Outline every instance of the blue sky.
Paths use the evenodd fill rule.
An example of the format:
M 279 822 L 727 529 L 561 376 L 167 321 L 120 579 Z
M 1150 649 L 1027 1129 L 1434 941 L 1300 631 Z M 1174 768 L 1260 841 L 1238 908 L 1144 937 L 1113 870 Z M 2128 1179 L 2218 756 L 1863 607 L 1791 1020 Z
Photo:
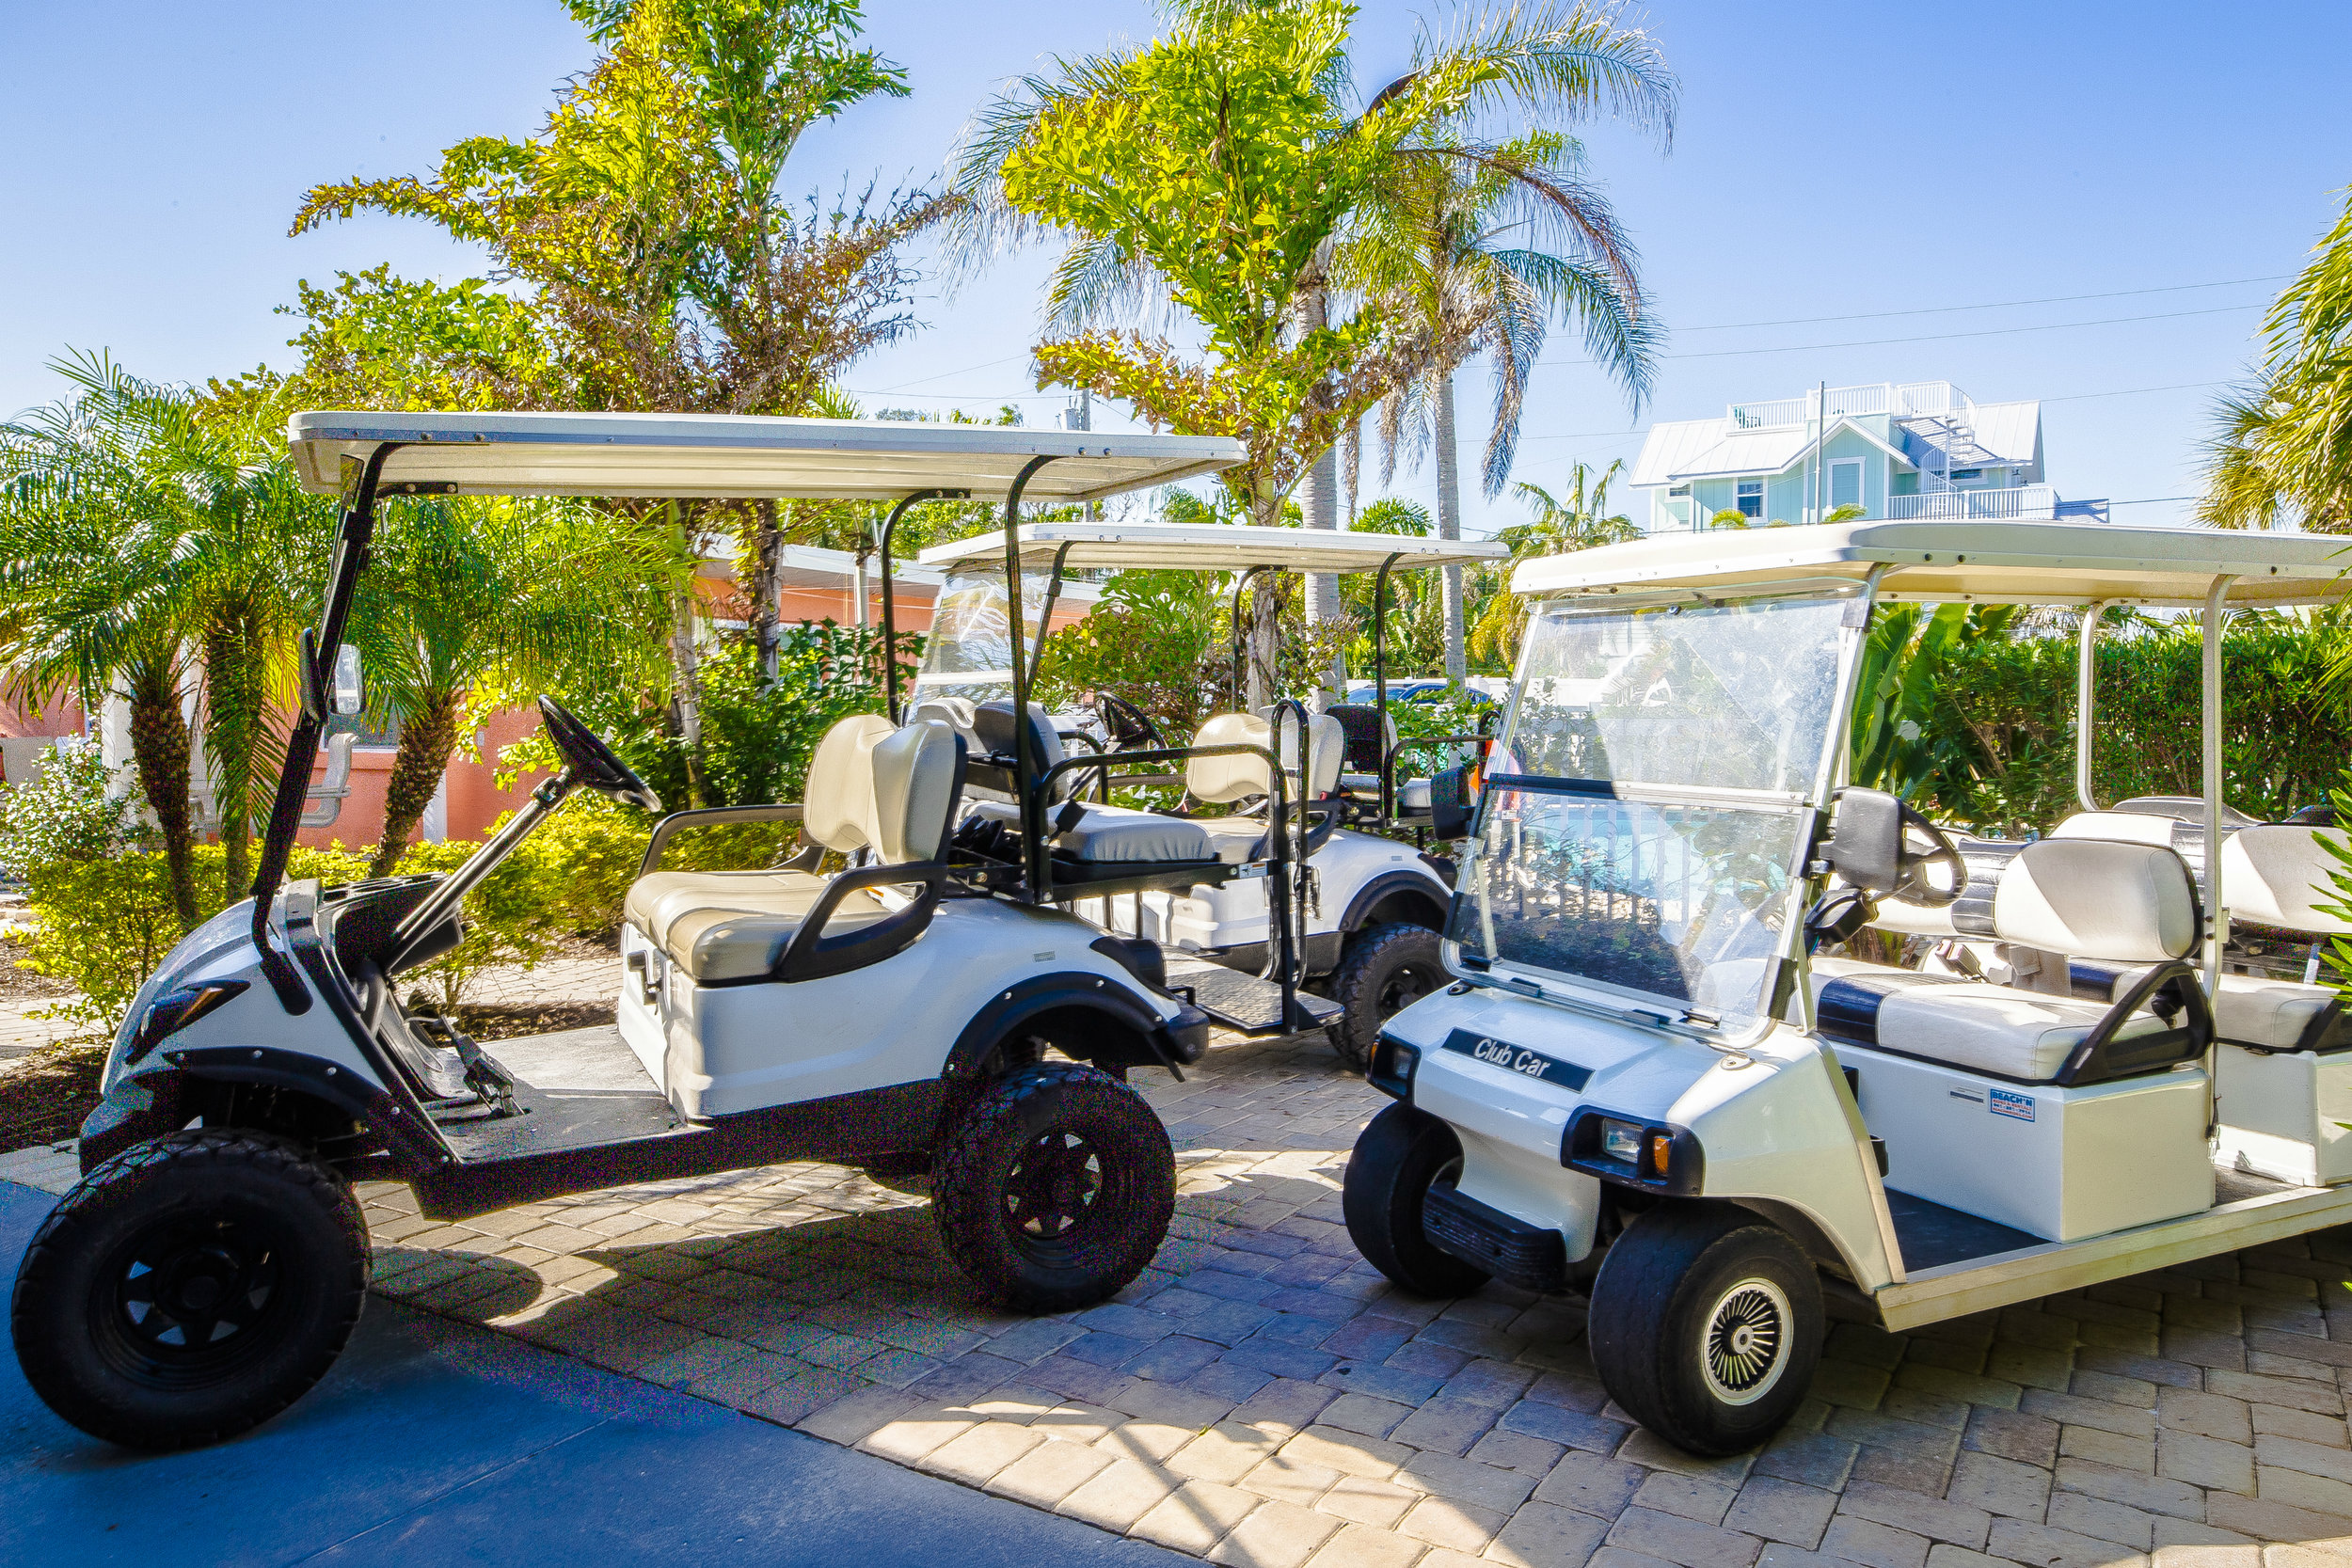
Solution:
M 2050 477 L 2065 495 L 2135 500 L 2188 494 L 2214 385 L 2241 372 L 2265 304 L 2330 221 L 2352 177 L 2352 131 L 2341 110 L 2342 60 L 2352 56 L 2352 6 L 2283 0 L 2246 8 L 2181 4 L 1763 5 L 1681 0 L 1643 13 L 1684 84 L 1683 119 L 1670 153 L 1606 124 L 1588 134 L 1595 166 L 1637 241 L 1670 341 L 1648 419 L 1704 417 L 1732 399 L 1784 396 L 1814 383 L 1949 378 L 1981 400 L 2042 397 Z M 105 349 L 142 374 L 183 380 L 287 361 L 294 283 L 387 261 L 408 275 L 461 277 L 480 261 L 418 224 L 366 217 L 295 240 L 284 229 L 304 188 L 322 180 L 427 170 L 440 147 L 466 135 L 531 133 L 562 78 L 592 57 L 578 29 L 550 0 L 36 6 L 0 5 L 0 57 L 11 65 L 0 112 L 0 413 L 58 395 L 43 362 L 63 348 Z M 1048 55 L 1151 33 L 1154 12 L 1143 0 L 872 0 L 870 36 L 912 71 L 913 98 L 864 106 L 805 138 L 787 185 L 833 188 L 842 176 L 930 179 L 967 113 L 1000 81 Z M 847 379 L 869 405 L 986 406 L 1019 398 L 1034 421 L 1050 421 L 1065 396 L 1034 391 L 1024 367 L 1045 256 L 1013 261 L 950 301 L 924 288 L 922 334 L 864 361 Z M 1633 455 L 1634 416 L 1561 333 L 1528 404 L 1518 477 L 1558 485 L 1575 464 Z M 1452 11 L 1372 4 L 1358 24 L 1359 78 L 1376 85 L 1407 59 L 1416 17 Z M 1465 375 L 1465 460 L 1485 437 L 1483 370 Z M 1470 506 L 1474 531 L 1518 517 L 1508 499 Z M 2121 508 L 2117 520 L 2177 521 L 2183 505 Z M 1429 478 L 1401 473 L 1396 490 L 1426 498 Z

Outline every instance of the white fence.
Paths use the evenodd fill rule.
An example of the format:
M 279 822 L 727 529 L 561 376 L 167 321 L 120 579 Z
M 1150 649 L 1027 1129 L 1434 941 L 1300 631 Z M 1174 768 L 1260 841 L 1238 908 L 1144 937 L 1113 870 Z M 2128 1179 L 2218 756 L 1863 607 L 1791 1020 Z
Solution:
M 1901 417 L 1964 412 L 1970 404 L 1964 393 L 1947 381 L 1902 384 L 1870 384 L 1828 388 L 1827 404 L 1832 416 L 1890 414 Z M 1814 420 L 1821 394 L 1816 389 L 1799 397 L 1728 404 L 1727 419 L 1735 430 L 1797 426 Z
M 1886 515 L 1889 520 L 1960 520 L 2049 519 L 2055 517 L 2058 495 L 2051 485 L 1952 490 L 1887 498 Z

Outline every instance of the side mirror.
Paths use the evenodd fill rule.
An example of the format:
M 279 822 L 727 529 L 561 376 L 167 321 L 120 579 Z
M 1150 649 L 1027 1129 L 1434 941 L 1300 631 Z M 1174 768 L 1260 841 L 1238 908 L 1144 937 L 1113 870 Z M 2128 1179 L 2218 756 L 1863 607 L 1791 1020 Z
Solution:
M 1838 798 L 1832 834 L 1824 858 L 1845 881 L 1873 897 L 1888 895 L 1903 884 L 1908 868 L 1905 863 L 1903 806 L 1899 799 L 1884 791 L 1849 787 Z
M 1479 766 L 1470 762 L 1434 774 L 1431 779 L 1431 835 L 1441 841 L 1464 838 L 1470 835 L 1476 811 L 1479 789 Z
M 358 714 L 364 705 L 360 652 L 357 646 L 346 642 L 340 646 L 332 679 L 332 712 L 337 715 L 347 717 Z

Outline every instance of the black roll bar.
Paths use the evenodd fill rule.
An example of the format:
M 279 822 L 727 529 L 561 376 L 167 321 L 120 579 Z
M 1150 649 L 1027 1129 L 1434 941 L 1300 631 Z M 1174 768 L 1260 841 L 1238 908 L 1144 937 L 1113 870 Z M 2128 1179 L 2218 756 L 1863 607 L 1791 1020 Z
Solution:
M 1390 574 L 1403 552 L 1393 552 L 1385 559 L 1375 574 L 1374 593 L 1374 641 L 1376 721 L 1382 745 L 1386 745 L 1389 732 L 1387 685 L 1385 672 L 1385 633 L 1386 590 Z M 1394 808 L 1393 753 L 1386 757 L 1380 774 L 1380 817 L 1384 828 L 1393 823 Z
M 311 998 L 291 959 L 272 947 L 268 925 L 274 899 L 283 879 L 326 714 L 314 703 L 336 661 L 359 577 L 369 563 L 376 499 L 385 461 L 405 442 L 378 443 L 364 462 L 351 499 L 342 511 L 330 563 L 328 586 L 318 627 L 300 677 L 301 704 L 290 733 L 252 886 L 253 910 L 251 938 L 273 990 L 290 1015 L 308 1011 Z
M 1025 673 L 1023 611 L 1025 604 L 1022 589 L 1018 531 L 1020 499 L 1032 475 L 1055 459 L 1051 453 L 1029 458 L 1013 480 L 1003 507 L 1009 631 L 1008 642 L 1011 673 L 1016 797 L 1022 816 L 1025 861 L 1024 882 L 1032 892 L 1044 885 L 1048 856 L 1044 845 L 1042 798 L 1032 789 L 1032 767 L 1027 707 L 1028 683 Z
M 927 499 L 968 499 L 969 490 L 935 489 L 914 492 L 898 501 L 887 515 L 879 534 L 882 626 L 884 636 L 884 672 L 887 714 L 894 725 L 900 722 L 898 699 L 891 556 L 893 536 L 899 520 L 912 506 Z

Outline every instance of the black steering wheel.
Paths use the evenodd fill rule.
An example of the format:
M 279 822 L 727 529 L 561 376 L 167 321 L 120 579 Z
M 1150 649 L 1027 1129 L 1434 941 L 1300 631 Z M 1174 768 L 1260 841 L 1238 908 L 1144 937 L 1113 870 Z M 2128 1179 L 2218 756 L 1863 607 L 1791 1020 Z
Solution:
M 1954 903 L 1965 887 L 1968 874 L 1962 853 L 1943 829 L 1905 801 L 1899 805 L 1903 843 L 1899 867 L 1901 879 L 1889 895 L 1929 908 L 1939 908 Z M 1940 864 L 1948 868 L 1952 881 L 1948 889 L 1938 888 L 1928 878 L 1929 869 Z M 1914 850 L 1914 834 L 1926 840 L 1925 847 Z
M 579 784 L 603 794 L 613 800 L 652 813 L 661 812 L 660 797 L 597 735 L 554 700 L 543 695 L 537 701 L 548 736 Z
M 1093 695 L 1094 705 L 1111 733 L 1115 751 L 1170 749 L 1152 718 L 1135 705 L 1110 692 L 1098 690 Z

